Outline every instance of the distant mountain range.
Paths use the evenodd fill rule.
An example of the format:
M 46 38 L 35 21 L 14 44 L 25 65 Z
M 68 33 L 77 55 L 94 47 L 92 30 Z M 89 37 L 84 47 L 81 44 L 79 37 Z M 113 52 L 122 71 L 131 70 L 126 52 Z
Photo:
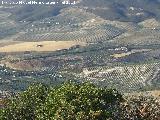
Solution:
M 78 1 L 75 1 L 79 3 L 74 6 L 86 8 L 88 12 L 93 13 L 105 19 L 112 20 L 126 21 L 137 22 L 143 21 L 143 20 L 154 17 L 154 18 L 159 19 L 160 19 L 160 0 L 76 0 Z M 52 5 L 48 6 L 44 5 L 32 5 L 34 6 L 29 5 L 25 5 L 20 7 L 16 7 L 16 9 L 12 10 L 13 15 L 11 16 L 15 19 L 19 21 L 22 20 L 27 20 L 32 21 L 54 16 L 58 15 L 61 9 L 63 9 L 67 7 L 74 7 L 69 5 L 63 5 L 59 4 L 57 5 Z M 54 1 L 52 0 L 45 0 L 46 3 L 48 1 Z M 44 0 L 34 0 L 37 1 L 44 1 Z M 59 2 L 62 0 L 55 0 Z M 7 1 L 11 1 L 9 0 L 4 0 Z M 15 0 L 13 1 L 17 1 L 19 0 Z

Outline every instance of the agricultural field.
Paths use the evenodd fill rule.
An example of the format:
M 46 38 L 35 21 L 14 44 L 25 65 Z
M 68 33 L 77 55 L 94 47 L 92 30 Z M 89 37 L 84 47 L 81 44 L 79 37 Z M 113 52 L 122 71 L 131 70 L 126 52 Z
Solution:
M 106 86 L 111 88 L 115 88 L 119 90 L 120 91 L 141 91 L 141 90 L 143 91 L 147 89 L 150 90 L 159 89 L 160 80 L 159 82 L 158 78 L 159 79 L 160 70 L 159 72 L 159 63 L 153 63 L 151 64 L 147 63 L 149 64 L 145 64 L 133 65 L 135 64 L 130 65 L 126 65 L 124 66 L 120 65 L 112 67 L 105 66 L 103 67 L 88 68 L 84 68 L 82 73 L 78 76 L 84 77 L 87 80 L 93 81 L 102 86 Z M 127 87 L 126 85 L 127 83 Z
M 0 47 L 0 52 L 18 52 L 33 51 L 45 52 L 46 51 L 54 51 L 63 49 L 67 49 L 73 46 L 79 45 L 81 46 L 82 44 L 82 46 L 86 44 L 81 42 L 77 43 L 79 42 L 69 41 L 43 41 L 41 42 L 27 42 L 15 44 L 9 45 L 2 47 Z

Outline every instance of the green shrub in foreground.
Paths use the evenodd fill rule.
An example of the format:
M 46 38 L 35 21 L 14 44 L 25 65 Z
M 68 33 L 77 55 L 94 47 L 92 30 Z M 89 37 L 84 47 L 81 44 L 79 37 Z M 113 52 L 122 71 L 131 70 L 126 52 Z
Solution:
M 35 119 L 36 115 L 35 114 L 35 112 L 38 108 L 39 110 L 39 106 L 43 105 L 45 101 L 46 97 L 48 93 L 48 88 L 40 84 L 40 85 L 33 86 L 35 85 L 29 87 L 27 90 L 27 91 L 21 93 L 18 97 L 12 98 L 9 100 L 7 107 L 0 113 L 0 120 L 31 120 Z
M 8 107 L 4 109 L 1 113 L 1 119 L 4 120 L 93 120 L 97 119 L 101 120 L 105 120 L 108 118 L 116 117 L 117 109 L 121 100 L 122 100 L 122 96 L 116 91 L 115 90 L 96 87 L 95 85 L 87 83 L 82 84 L 66 83 L 58 87 L 54 88 L 50 88 L 50 89 L 42 85 L 38 85 L 29 87 L 28 90 L 22 93 L 16 98 L 13 99 L 8 103 Z

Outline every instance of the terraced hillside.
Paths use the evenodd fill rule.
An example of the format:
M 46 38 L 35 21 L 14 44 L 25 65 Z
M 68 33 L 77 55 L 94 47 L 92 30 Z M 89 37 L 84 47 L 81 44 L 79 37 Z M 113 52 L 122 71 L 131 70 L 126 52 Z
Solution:
M 81 77 L 84 77 L 85 80 L 94 82 L 98 84 L 98 85 L 105 86 L 112 88 L 115 88 L 121 91 L 135 91 L 148 90 L 159 89 L 160 80 L 159 76 L 160 72 L 159 67 L 160 67 L 160 63 L 148 63 L 144 64 L 138 64 L 128 65 L 122 66 L 122 65 L 111 67 L 108 66 L 98 67 L 84 68 L 82 73 L 78 75 Z
M 124 30 L 111 25 L 112 24 L 107 24 L 107 22 L 97 16 L 96 16 L 93 14 L 91 14 L 82 9 L 76 8 L 72 8 L 70 9 L 66 9 L 60 12 L 62 13 L 58 15 L 59 16 L 49 18 L 39 21 L 33 22 L 33 23 L 26 26 L 25 33 L 15 39 L 17 41 L 36 41 L 51 40 L 70 41 L 70 40 L 86 42 L 93 42 L 106 40 L 111 39 L 123 33 L 125 31 Z
M 160 40 L 159 42 L 160 36 L 160 29 L 141 29 L 141 30 L 130 33 L 126 33 L 122 35 L 122 36 L 117 39 L 113 40 L 114 43 L 114 40 L 116 44 L 125 45 L 130 45 L 128 44 L 132 45 L 130 44 L 135 45 L 149 45 L 156 44 L 160 44 Z
M 17 27 L 16 23 L 12 20 L 7 18 L 11 15 L 11 13 L 2 11 L 0 11 L 0 39 L 7 37 L 16 33 L 17 31 L 16 27 Z

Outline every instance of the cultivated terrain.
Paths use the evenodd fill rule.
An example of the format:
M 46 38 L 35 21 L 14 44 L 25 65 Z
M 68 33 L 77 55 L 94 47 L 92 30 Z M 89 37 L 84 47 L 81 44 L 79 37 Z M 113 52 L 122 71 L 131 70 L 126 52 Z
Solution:
M 91 82 L 101 87 L 114 88 L 124 94 L 131 93 L 135 95 L 139 92 L 146 94 L 148 90 L 152 96 L 159 97 L 160 83 L 160 4 L 160 0 L 76 0 L 76 5 L 61 5 L 62 0 L 58 0 L 59 4 L 53 5 L 0 5 L 0 99 L 11 96 L 18 92 L 23 91 L 31 84 L 36 83 L 36 84 L 41 83 L 53 86 L 69 80 L 80 82 Z

